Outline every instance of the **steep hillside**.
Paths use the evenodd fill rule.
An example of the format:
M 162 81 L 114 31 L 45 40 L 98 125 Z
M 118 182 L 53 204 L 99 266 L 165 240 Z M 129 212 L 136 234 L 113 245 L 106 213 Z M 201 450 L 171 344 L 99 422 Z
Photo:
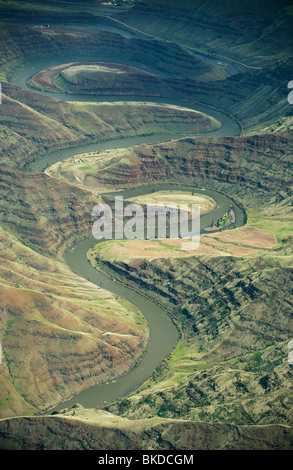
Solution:
M 273 57 L 278 58 L 292 55 L 292 45 L 288 39 L 289 32 L 292 27 L 292 6 L 290 0 L 283 0 L 279 2 L 271 1 L 267 2 L 263 1 L 253 2 L 249 0 L 241 2 L 236 0 L 220 2 L 214 0 L 210 0 L 204 3 L 198 0 L 190 0 L 184 3 L 178 0 L 154 0 L 150 1 L 140 0 L 131 12 L 118 15 L 118 20 L 150 35 L 183 44 L 205 52 L 218 53 L 245 64 L 260 67 L 270 62 Z
M 137 38 L 128 39 L 118 34 L 103 31 L 91 30 L 85 35 L 72 34 L 60 33 L 47 34 L 38 29 L 28 27 L 2 24 L 0 40 L 4 46 L 1 52 L 0 64 L 2 76 L 8 78 L 15 66 L 39 59 L 42 63 L 47 59 L 54 59 L 58 61 L 63 58 L 64 62 L 77 61 L 102 61 L 123 63 L 130 65 L 142 63 L 148 68 L 157 70 L 164 75 L 174 75 L 194 79 L 200 75 L 212 78 L 218 74 L 219 66 L 206 62 L 200 56 L 196 56 L 177 45 L 154 40 L 147 41 Z M 224 70 L 220 67 L 220 76 L 225 74 Z
M 128 420 L 100 411 L 84 409 L 79 405 L 61 415 L 27 418 L 16 418 L 8 420 L 0 421 L 0 445 L 2 449 L 17 450 L 84 450 L 131 450 L 135 449 L 146 450 L 232 450 L 287 450 L 291 448 L 292 438 L 292 428 L 278 425 L 268 426 L 254 426 L 212 425 L 208 423 L 194 423 L 182 420 L 165 420 L 160 418 L 136 420 Z
M 291 410 L 293 397 L 291 385 L 292 371 L 287 359 L 289 342 L 291 338 L 292 322 L 290 293 L 292 289 L 292 271 L 289 258 L 285 259 L 277 253 L 237 259 L 229 256 L 197 256 L 179 260 L 170 258 L 135 261 L 127 263 L 112 261 L 108 266 L 115 270 L 116 276 L 126 278 L 130 284 L 147 290 L 150 296 L 166 304 L 181 327 L 183 334 L 180 344 L 164 365 L 137 394 L 108 409 L 114 413 L 120 413 L 131 418 L 156 416 L 176 418 L 180 416 L 190 420 L 242 424 L 270 424 L 275 423 L 292 424 Z
M 276 133 L 262 136 L 246 137 L 234 137 L 206 139 L 202 138 L 194 139 L 188 138 L 151 146 L 143 145 L 134 147 L 130 149 L 120 149 L 83 156 L 83 164 L 76 163 L 72 159 L 63 161 L 48 169 L 49 174 L 73 181 L 73 173 L 78 171 L 78 176 L 85 186 L 95 189 L 103 190 L 116 187 L 125 188 L 145 184 L 145 182 L 176 182 L 215 187 L 225 189 L 229 194 L 232 187 L 234 194 L 241 195 L 248 191 L 256 190 L 265 195 L 271 190 L 273 195 L 282 189 L 285 193 L 290 190 L 292 181 L 292 137 Z
M 79 238 L 84 238 L 90 234 L 93 221 L 91 214 L 93 206 L 97 203 L 97 199 L 88 193 L 71 186 L 57 183 L 42 173 L 29 173 L 14 169 L 10 167 L 2 166 L 0 174 L 0 180 L 2 200 L 2 204 L 0 216 L 1 224 L 8 228 L 20 237 L 22 241 L 40 253 L 56 257 L 63 253 L 66 248 Z
M 148 330 L 146 324 L 139 311 L 129 304 L 73 274 L 65 264 L 37 253 L 28 247 L 18 238 L 5 228 L 1 227 L 0 234 L 1 243 L 0 258 L 1 281 L 0 286 L 1 299 L 0 306 L 0 337 L 2 353 L 0 388 L 1 392 L 0 409 L 0 417 L 29 414 L 45 410 L 87 387 L 113 379 L 130 369 L 140 358 L 148 339 Z
M 153 96 L 181 100 L 187 106 L 191 103 L 202 102 L 230 113 L 240 121 L 243 133 L 247 135 L 264 134 L 272 132 L 284 132 L 292 130 L 292 107 L 288 102 L 288 95 L 289 91 L 287 87 L 289 80 L 285 81 L 283 77 L 290 77 L 293 64 L 292 56 L 274 61 L 259 71 L 249 69 L 225 79 L 196 81 L 176 78 L 165 78 L 140 72 L 133 72 L 133 69 L 112 64 L 117 73 L 104 73 L 92 70 L 90 75 L 86 70 L 86 65 L 65 65 L 45 70 L 36 75 L 30 82 L 33 86 L 54 91 L 80 92 L 86 94 L 98 93 L 103 95 L 111 94 L 118 95 L 122 94 L 142 96 Z M 60 88 L 56 88 L 57 81 Z
M 208 116 L 183 107 L 152 104 L 141 102 L 119 102 L 115 104 L 99 102 L 90 103 L 86 102 L 64 102 L 10 85 L 4 83 L 3 88 L 2 104 L 0 108 L 0 134 L 3 142 L 0 153 L 1 161 L 7 164 L 23 167 L 43 154 L 60 148 L 76 146 L 80 144 L 91 143 L 123 137 L 141 135 L 153 135 L 163 132 L 169 133 L 171 137 L 174 132 L 180 132 L 181 127 L 186 133 L 190 129 L 190 133 L 207 132 L 220 127 L 220 123 L 215 119 Z
M 75 276 L 59 259 L 65 248 L 77 240 L 90 234 L 92 224 L 91 209 L 97 201 L 89 194 L 70 186 L 58 184 L 43 174 L 30 174 L 6 167 L 1 168 L 1 192 L 2 198 L 1 225 L 1 337 L 3 352 L 1 392 L 1 415 L 21 414 L 46 408 L 88 386 L 117 376 L 130 368 L 141 355 L 147 340 L 147 328 L 144 320 L 137 322 L 140 313 L 108 293 Z M 114 332 L 114 336 L 104 336 L 107 331 Z

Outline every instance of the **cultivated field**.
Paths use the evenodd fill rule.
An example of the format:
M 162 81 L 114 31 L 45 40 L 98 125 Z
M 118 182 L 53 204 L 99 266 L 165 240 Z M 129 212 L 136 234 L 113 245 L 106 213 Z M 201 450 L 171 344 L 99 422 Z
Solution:
M 171 191 L 159 191 L 153 193 L 132 198 L 127 199 L 130 202 L 137 203 L 143 205 L 159 205 L 168 207 L 173 208 L 179 208 L 183 204 L 189 204 L 189 211 L 191 214 L 191 205 L 196 204 L 200 205 L 200 214 L 202 215 L 211 211 L 216 206 L 216 202 L 212 198 L 198 194 L 192 194 L 189 192 Z
M 278 243 L 274 235 L 249 227 L 244 227 L 228 232 L 221 232 L 200 236 L 200 245 L 197 250 L 189 251 L 182 250 L 182 239 L 148 240 L 114 240 L 102 242 L 96 246 L 92 254 L 92 259 L 97 257 L 103 261 L 125 261 L 129 262 L 136 259 L 146 259 L 150 260 L 158 258 L 184 258 L 192 256 L 210 255 L 219 256 L 229 256 L 240 257 L 252 255 L 264 250 L 272 249 Z

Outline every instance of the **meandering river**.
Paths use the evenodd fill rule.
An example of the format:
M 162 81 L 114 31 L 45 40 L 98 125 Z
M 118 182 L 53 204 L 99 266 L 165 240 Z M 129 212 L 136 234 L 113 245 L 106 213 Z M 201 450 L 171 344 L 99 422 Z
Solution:
M 95 269 L 89 262 L 86 256 L 87 251 L 98 242 L 92 238 L 81 241 L 66 252 L 65 259 L 72 271 L 114 294 L 124 298 L 139 308 L 148 322 L 150 333 L 149 343 L 140 363 L 126 374 L 108 383 L 94 386 L 79 393 L 68 400 L 61 403 L 50 411 L 57 411 L 73 405 L 79 403 L 88 408 L 97 407 L 114 401 L 136 390 L 154 371 L 174 348 L 178 342 L 179 334 L 167 311 L 146 296 L 112 279 L 106 274 Z M 156 143 L 170 140 L 170 134 L 161 134 L 156 136 L 142 137 L 135 137 L 105 141 L 52 152 L 45 155 L 37 161 L 29 165 L 28 169 L 42 171 L 50 165 L 62 159 L 82 153 L 121 147 L 128 147 L 143 143 Z M 165 185 L 160 185 L 159 189 L 190 191 L 205 194 L 213 198 L 217 204 L 213 211 L 201 217 L 201 233 L 210 225 L 212 220 L 216 220 L 226 212 L 232 203 L 236 218 L 235 222 L 226 228 L 231 229 L 245 224 L 245 213 L 230 197 L 215 190 L 166 183 Z M 147 97 L 133 97 L 119 96 L 119 101 L 150 101 L 167 103 L 198 110 L 214 117 L 222 123 L 222 127 L 209 133 L 208 136 L 226 136 L 239 135 L 241 131 L 238 123 L 233 117 L 217 109 L 209 107 L 199 103 Z M 72 61 L 78 61 L 78 57 L 70 58 L 66 57 L 62 59 L 32 62 L 17 70 L 11 80 L 14 85 L 27 89 L 26 82 L 32 75 L 50 66 Z M 64 101 L 115 101 L 118 97 L 108 96 L 89 96 L 74 94 L 54 94 L 36 91 Z M 118 193 L 126 198 L 148 193 L 157 189 L 156 184 L 140 187 Z M 184 137 L 184 133 L 171 136 L 175 138 Z M 141 64 L 124 64 L 139 67 Z
M 177 329 L 172 322 L 167 312 L 154 302 L 143 295 L 115 281 L 104 273 L 99 271 L 92 266 L 87 259 L 86 254 L 88 250 L 98 243 L 96 239 L 92 238 L 81 241 L 66 252 L 65 257 L 67 263 L 73 271 L 91 282 L 124 298 L 139 308 L 147 320 L 150 333 L 150 339 L 144 355 L 140 363 L 128 373 L 112 382 L 91 387 L 81 392 L 67 401 L 55 407 L 52 411 L 60 410 L 78 403 L 86 407 L 97 407 L 114 401 L 136 390 L 145 380 L 149 378 L 162 361 L 174 348 L 178 342 L 179 336 Z M 227 229 L 243 225 L 245 218 L 244 211 L 226 195 L 214 190 L 205 190 L 190 186 L 169 184 L 149 185 L 145 187 L 136 188 L 119 192 L 125 199 L 148 193 L 157 190 L 170 190 L 195 191 L 213 198 L 217 203 L 215 209 L 201 217 L 201 234 L 211 224 L 211 220 L 215 220 L 224 214 L 232 204 L 236 219 Z

